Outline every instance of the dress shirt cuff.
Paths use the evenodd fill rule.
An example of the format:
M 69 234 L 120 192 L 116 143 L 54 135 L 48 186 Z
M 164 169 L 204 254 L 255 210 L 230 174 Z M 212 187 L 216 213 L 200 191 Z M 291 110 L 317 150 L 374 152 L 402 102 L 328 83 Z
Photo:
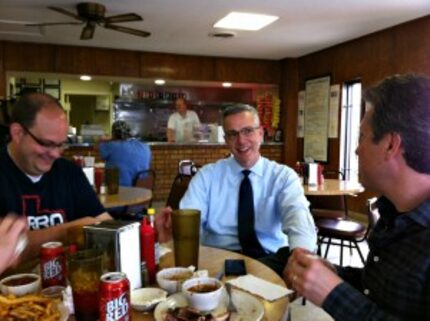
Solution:
M 366 319 L 366 314 L 372 303 L 369 299 L 356 289 L 346 282 L 342 282 L 332 290 L 323 302 L 322 308 L 336 320 L 344 320 L 357 321 Z
M 306 237 L 296 236 L 289 236 L 289 239 L 288 239 L 290 250 L 292 250 L 296 248 L 302 248 L 306 249 L 311 252 L 314 253 L 316 252 L 316 240 L 310 236 Z

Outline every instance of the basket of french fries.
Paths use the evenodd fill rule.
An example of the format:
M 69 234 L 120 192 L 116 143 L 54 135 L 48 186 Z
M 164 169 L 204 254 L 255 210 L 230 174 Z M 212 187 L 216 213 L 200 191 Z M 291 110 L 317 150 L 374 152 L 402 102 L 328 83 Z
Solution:
M 19 321 L 23 320 L 30 321 L 60 321 L 67 320 L 67 316 L 61 307 L 62 303 L 57 299 L 49 298 L 45 297 L 40 294 L 30 294 L 18 297 L 12 295 L 8 295 L 6 296 L 0 295 L 0 321 Z

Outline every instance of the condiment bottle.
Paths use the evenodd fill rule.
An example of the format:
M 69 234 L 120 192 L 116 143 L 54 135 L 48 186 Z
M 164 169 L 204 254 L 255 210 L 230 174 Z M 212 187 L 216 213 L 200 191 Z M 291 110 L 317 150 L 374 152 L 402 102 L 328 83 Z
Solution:
M 147 213 L 151 227 L 154 229 L 155 239 L 155 246 L 154 244 L 155 252 L 155 257 L 156 269 L 157 271 L 159 267 L 160 257 L 160 244 L 158 239 L 158 235 L 157 231 L 155 227 L 155 209 L 153 208 L 148 208 Z
M 144 260 L 146 268 L 148 274 L 148 278 L 149 284 L 155 283 L 155 275 L 156 271 L 155 262 L 155 235 L 154 230 L 148 222 L 146 217 L 144 217 L 141 223 L 140 232 L 141 260 Z

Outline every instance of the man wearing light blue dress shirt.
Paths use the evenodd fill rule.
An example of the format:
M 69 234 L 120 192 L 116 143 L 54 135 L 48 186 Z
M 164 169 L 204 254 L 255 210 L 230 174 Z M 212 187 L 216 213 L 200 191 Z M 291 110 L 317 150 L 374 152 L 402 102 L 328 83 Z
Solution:
M 281 275 L 289 255 L 290 251 L 297 247 L 302 247 L 314 252 L 316 245 L 316 235 L 314 222 L 309 210 L 309 204 L 305 197 L 299 177 L 291 168 L 262 157 L 260 153 L 260 146 L 263 140 L 263 131 L 256 111 L 253 107 L 246 105 L 236 105 L 226 109 L 223 115 L 225 138 L 232 154 L 229 158 L 220 160 L 215 163 L 204 166 L 193 178 L 185 194 L 180 203 L 180 208 L 195 208 L 201 210 L 201 244 L 236 251 L 242 251 L 238 230 L 238 213 L 239 191 L 241 183 L 244 177 L 242 170 L 250 170 L 249 179 L 251 180 L 255 218 L 254 230 L 258 240 L 264 252 L 258 259 L 272 268 Z M 170 212 L 166 208 L 162 214 Z

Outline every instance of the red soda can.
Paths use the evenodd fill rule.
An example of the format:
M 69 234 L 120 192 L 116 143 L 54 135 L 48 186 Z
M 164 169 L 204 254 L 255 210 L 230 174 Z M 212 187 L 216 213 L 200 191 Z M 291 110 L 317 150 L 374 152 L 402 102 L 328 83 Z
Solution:
M 66 264 L 65 251 L 62 242 L 48 242 L 43 244 L 42 243 L 40 254 L 40 262 L 42 281 L 42 287 L 45 288 L 52 286 L 66 286 Z
M 100 316 L 99 321 L 131 321 L 130 300 L 130 284 L 125 273 L 119 272 L 110 272 L 101 276 L 100 283 Z

